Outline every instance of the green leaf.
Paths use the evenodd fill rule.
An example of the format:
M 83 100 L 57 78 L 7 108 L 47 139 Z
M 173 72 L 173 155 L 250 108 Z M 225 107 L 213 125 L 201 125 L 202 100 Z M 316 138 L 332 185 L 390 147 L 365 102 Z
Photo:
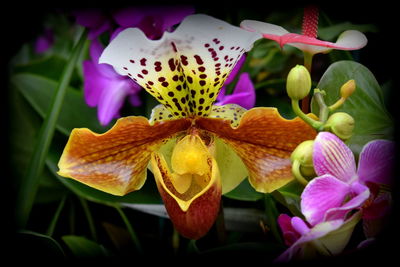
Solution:
M 28 257 L 24 260 L 34 259 L 30 257 L 33 257 L 39 259 L 47 258 L 52 257 L 50 258 L 65 259 L 65 254 L 62 248 L 58 242 L 49 236 L 34 232 L 30 231 L 23 230 L 18 232 L 16 236 L 16 241 L 18 252 L 19 253 L 15 255 L 19 255 L 22 257 Z M 25 254 L 28 253 L 28 255 Z
M 288 208 L 289 210 L 294 216 L 303 217 L 300 207 L 300 197 L 304 187 L 296 181 L 293 181 L 271 193 L 275 200 L 276 200 L 281 204 Z
M 62 105 L 60 114 L 56 124 L 56 129 L 65 135 L 69 135 L 73 128 L 78 128 L 85 127 L 97 132 L 104 132 L 108 129 L 100 125 L 98 121 L 95 108 L 91 108 L 85 103 L 82 91 L 69 87 L 67 89 L 63 104 Z M 37 111 L 41 117 L 44 117 L 50 105 L 52 97 L 57 87 L 57 82 L 48 78 L 34 74 L 26 73 L 22 73 L 11 76 L 11 81 L 18 89 L 32 106 Z
M 87 258 L 85 259 L 92 258 L 104 258 L 110 256 L 110 254 L 103 246 L 92 241 L 82 236 L 67 235 L 62 237 L 62 239 L 71 251 L 74 256 L 74 257 L 82 259 Z
M 353 24 L 349 22 L 344 22 L 342 23 L 341 23 L 326 27 L 319 27 L 318 30 L 318 37 L 323 40 L 328 41 L 334 41 L 334 38 L 337 37 L 343 32 L 347 30 L 355 30 L 363 32 L 371 32 L 375 33 L 378 32 L 378 27 L 372 24 Z
M 394 124 L 391 116 L 385 108 L 382 90 L 374 76 L 366 67 L 358 63 L 351 61 L 340 61 L 331 65 L 323 75 L 317 87 L 326 92 L 325 101 L 328 106 L 334 104 L 340 97 L 340 89 L 343 84 L 351 79 L 355 79 L 357 87 L 356 90 L 336 112 L 346 112 L 352 116 L 355 120 L 355 127 L 353 136 L 347 142 L 354 153 L 359 154 L 363 146 L 368 142 L 375 139 L 391 139 L 393 134 Z M 313 99 L 311 107 L 313 113 L 318 115 L 319 111 L 318 104 Z
M 258 192 L 252 187 L 248 181 L 248 179 L 244 179 L 236 188 L 226 194 L 224 194 L 224 196 L 232 199 L 246 201 L 257 201 L 263 198 L 264 194 Z
M 121 197 L 112 195 L 90 187 L 74 180 L 69 178 L 62 177 L 57 174 L 58 168 L 57 164 L 61 155 L 61 151 L 57 151 L 55 147 L 51 147 L 46 160 L 46 165 L 59 181 L 69 189 L 73 192 L 79 196 L 91 201 L 112 206 L 115 207 L 115 203 L 123 202 L 126 203 L 132 203 L 155 204 L 161 203 L 161 199 L 158 192 L 154 179 L 150 176 L 146 181 L 144 185 L 140 190 L 133 192 Z

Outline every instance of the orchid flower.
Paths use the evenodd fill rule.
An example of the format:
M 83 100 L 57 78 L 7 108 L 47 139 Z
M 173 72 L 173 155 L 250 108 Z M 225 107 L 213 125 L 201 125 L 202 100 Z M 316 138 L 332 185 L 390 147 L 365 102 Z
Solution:
M 336 219 L 344 219 L 349 212 L 353 210 L 362 208 L 371 195 L 370 184 L 390 184 L 391 172 L 394 161 L 394 142 L 385 140 L 374 140 L 365 145 L 359 156 L 358 168 L 356 168 L 356 163 L 352 151 L 336 136 L 328 132 L 320 132 L 317 136 L 314 143 L 313 162 L 315 171 L 318 176 L 309 182 L 305 188 L 301 196 L 301 209 L 306 219 L 311 225 L 315 225 L 321 222 Z
M 261 33 L 264 38 L 274 40 L 282 47 L 286 44 L 297 48 L 311 55 L 319 53 L 328 53 L 331 49 L 346 50 L 359 50 L 367 44 L 367 39 L 363 33 L 355 30 L 347 30 L 340 35 L 335 43 L 324 41 L 317 39 L 318 25 L 318 9 L 315 7 L 309 7 L 305 9 L 301 34 L 291 33 L 282 27 L 274 24 L 251 20 L 245 20 L 241 22 L 240 26 L 245 29 L 251 31 Z
M 262 36 L 241 29 L 207 15 L 197 14 L 186 17 L 173 33 L 165 32 L 160 40 L 149 40 L 141 30 L 134 28 L 125 29 L 106 47 L 99 61 L 111 65 L 121 74 L 132 78 L 161 103 L 153 109 L 150 120 L 143 117 L 132 116 L 119 119 L 110 130 L 102 134 L 94 133 L 87 128 L 73 130 L 59 162 L 59 175 L 69 177 L 95 188 L 116 195 L 123 195 L 141 188 L 146 180 L 148 166 L 154 175 L 158 189 L 175 228 L 186 238 L 197 239 L 205 235 L 215 221 L 220 205 L 221 195 L 233 189 L 247 177 L 254 188 L 260 192 L 271 192 L 292 180 L 290 154 L 300 142 L 315 138 L 316 132 L 300 119 L 287 120 L 281 117 L 276 108 L 256 108 L 248 110 L 236 105 L 213 106 L 221 86 L 239 59 Z
M 194 12 L 192 7 L 167 7 L 168 13 L 161 13 L 162 8 L 138 7 L 126 8 L 115 12 L 112 17 L 107 15 L 96 9 L 76 11 L 75 14 L 78 23 L 89 29 L 89 37 L 92 41 L 90 48 L 91 59 L 83 62 L 84 80 L 84 90 L 86 103 L 92 107 L 98 107 L 98 119 L 102 125 L 108 125 L 112 119 L 120 117 L 119 112 L 126 98 L 129 97 L 130 103 L 134 106 L 141 106 L 141 101 L 138 94 L 141 90 L 141 86 L 128 77 L 121 76 L 110 66 L 102 64 L 98 64 L 98 60 L 103 50 L 103 48 L 97 38 L 101 34 L 106 31 L 112 31 L 111 39 L 115 38 L 121 31 L 128 27 L 138 27 L 151 39 L 156 39 L 160 37 L 165 30 L 170 30 L 172 26 L 180 22 L 186 16 Z M 120 27 L 114 30 L 112 24 L 116 22 Z
M 289 248 L 282 253 L 275 261 L 278 262 L 286 262 L 294 260 L 298 260 L 315 259 L 316 257 L 337 255 L 342 252 L 348 243 L 355 227 L 360 220 L 361 216 L 361 212 L 359 212 L 354 214 L 349 218 L 345 220 L 339 219 L 321 222 L 313 226 L 311 226 L 300 218 L 298 217 L 291 217 L 285 214 L 281 214 L 278 218 L 278 223 L 282 231 L 285 243 Z
M 248 73 L 244 72 L 240 74 L 238 80 L 232 93 L 233 94 L 227 95 L 226 92 L 226 86 L 232 83 L 235 77 L 238 73 L 244 62 L 246 57 L 243 55 L 227 78 L 217 97 L 217 102 L 214 104 L 217 105 L 236 104 L 246 109 L 250 109 L 254 107 L 256 98 L 255 88 Z
M 50 28 L 46 28 L 44 31 L 44 33 L 37 38 L 35 42 L 35 52 L 39 54 L 44 53 L 50 49 L 53 46 L 54 42 L 54 33 Z

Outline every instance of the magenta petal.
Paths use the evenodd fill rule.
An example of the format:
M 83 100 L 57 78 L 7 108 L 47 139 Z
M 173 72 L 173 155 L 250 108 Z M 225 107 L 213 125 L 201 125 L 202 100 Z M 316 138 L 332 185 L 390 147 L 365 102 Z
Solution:
M 106 19 L 102 12 L 100 10 L 94 9 L 86 9 L 82 10 L 77 10 L 72 12 L 76 19 L 76 22 L 82 26 L 90 28 L 99 27 Z
M 374 140 L 365 145 L 362 150 L 360 154 L 358 170 L 358 175 L 360 180 L 364 182 L 370 182 L 390 185 L 393 177 L 393 173 L 395 160 L 395 143 L 391 141 L 385 140 Z
M 363 217 L 364 220 L 371 220 L 383 217 L 389 213 L 391 206 L 392 199 L 391 198 L 391 194 L 388 192 L 384 192 L 379 195 L 370 205 L 364 208 Z
M 233 68 L 231 72 L 228 76 L 224 83 L 224 85 L 227 85 L 231 83 L 235 78 L 245 61 L 247 56 L 243 55 L 236 64 L 234 68 Z
M 318 224 L 312 228 L 308 232 L 303 235 L 290 247 L 279 256 L 275 261 L 278 262 L 288 262 L 295 258 L 301 258 L 307 243 L 318 239 L 341 227 L 345 221 L 342 220 L 332 220 L 334 221 L 329 221 Z
M 161 30 L 163 32 L 170 29 L 173 26 L 179 23 L 187 16 L 195 13 L 195 11 L 194 7 L 188 6 L 174 6 L 170 7 L 162 7 L 160 11 L 160 15 L 162 19 L 162 23 Z
M 118 113 L 124 102 L 125 97 L 130 93 L 129 85 L 130 81 L 128 80 L 117 80 L 110 83 L 108 87 L 103 89 L 102 93 L 100 96 L 98 104 L 98 119 L 102 125 L 107 125 L 112 119 L 117 117 Z
M 232 94 L 230 95 L 225 95 L 225 88 L 222 88 L 217 98 L 218 102 L 216 105 L 237 104 L 244 108 L 249 109 L 253 108 L 255 104 L 255 100 L 256 96 L 255 89 L 253 84 L 248 73 L 242 73 L 240 76 L 238 81 Z
M 369 197 L 370 196 L 370 192 L 368 187 L 364 185 L 357 182 L 356 182 L 351 185 L 350 193 L 347 197 L 351 198 L 350 199 L 339 207 L 335 207 L 328 210 L 325 215 L 324 220 L 326 220 L 345 219 L 346 215 L 352 210 L 361 208 Z
M 98 101 L 104 87 L 104 84 L 108 83 L 108 79 L 104 78 L 99 72 L 93 62 L 89 60 L 87 60 L 83 62 L 83 63 L 84 85 L 84 94 L 86 103 L 90 106 L 93 107 L 97 106 Z
M 115 72 L 112 66 L 111 66 L 107 64 L 98 64 L 99 58 L 104 49 L 99 40 L 95 39 L 91 41 L 91 44 L 89 50 L 92 62 L 94 67 L 96 68 L 100 75 L 112 79 L 117 79 L 122 78 L 122 76 Z M 86 79 L 86 74 L 85 77 Z
M 325 176 L 318 177 L 310 181 L 305 188 L 301 196 L 301 210 L 304 215 L 306 219 L 311 225 L 315 225 L 321 222 L 324 218 L 327 211 L 333 208 L 340 207 L 346 197 L 350 192 L 351 186 L 330 175 L 323 175 Z
M 315 170 L 318 176 L 329 174 L 345 182 L 349 182 L 353 180 L 356 176 L 356 167 L 353 153 L 337 136 L 331 133 L 327 132 L 320 132 L 317 136 L 314 143 L 313 162 Z
M 149 7 L 129 7 L 131 8 L 127 8 L 121 9 L 113 13 L 113 17 L 118 24 L 119 25 L 125 28 L 130 27 L 137 27 L 137 26 L 143 19 L 144 18 L 149 15 L 152 14 L 152 9 Z
M 279 214 L 278 220 L 277 220 L 282 232 L 284 239 L 284 241 L 287 246 L 291 246 L 294 242 L 296 242 L 300 235 L 293 227 L 292 224 L 292 218 L 289 216 L 285 214 L 281 214 L 280 216 Z
M 293 217 L 291 220 L 292 227 L 296 230 L 296 232 L 300 234 L 300 235 L 304 235 L 308 233 L 310 230 L 310 229 L 307 225 L 301 218 L 297 217 Z

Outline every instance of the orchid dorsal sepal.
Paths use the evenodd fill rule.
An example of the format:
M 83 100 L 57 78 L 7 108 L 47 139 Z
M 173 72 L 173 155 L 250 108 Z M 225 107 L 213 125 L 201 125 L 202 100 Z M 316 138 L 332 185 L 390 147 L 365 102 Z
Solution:
M 291 102 L 292 108 L 295 114 L 299 117 L 305 122 L 315 129 L 315 130 L 320 131 L 323 129 L 324 124 L 320 121 L 314 120 L 311 116 L 307 115 L 301 110 L 299 105 L 299 101 L 297 100 L 292 99 Z
M 347 98 L 351 96 L 354 92 L 356 89 L 356 84 L 355 80 L 352 79 L 343 84 L 340 90 L 340 92 L 341 98 L 336 102 L 333 105 L 329 106 L 329 111 L 332 112 L 338 108 L 342 105 L 343 105 Z
M 334 133 L 337 136 L 342 140 L 344 141 L 348 140 L 352 136 L 354 128 L 355 123 L 354 118 L 347 113 L 343 112 L 338 112 L 333 114 L 328 118 L 328 119 L 324 126 L 324 130 L 327 131 Z

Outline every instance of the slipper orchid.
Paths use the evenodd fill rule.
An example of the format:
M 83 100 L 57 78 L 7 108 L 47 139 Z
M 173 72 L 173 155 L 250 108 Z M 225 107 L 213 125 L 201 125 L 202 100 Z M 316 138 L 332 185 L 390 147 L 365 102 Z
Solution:
M 229 192 L 248 176 L 253 187 L 259 192 L 271 192 L 292 180 L 290 154 L 301 141 L 315 138 L 316 132 L 300 119 L 287 120 L 281 117 L 275 108 L 255 108 L 248 111 L 238 105 L 212 106 L 220 89 L 232 69 L 245 51 L 249 50 L 260 35 L 246 31 L 222 21 L 205 15 L 198 14 L 186 17 L 173 33 L 165 32 L 160 40 L 149 40 L 138 28 L 130 28 L 123 31 L 106 47 L 99 62 L 111 64 L 116 71 L 133 79 L 162 104 L 154 107 L 150 119 L 132 116 L 119 119 L 111 130 L 102 134 L 96 134 L 85 128 L 73 130 L 58 164 L 60 175 L 72 178 L 97 189 L 116 195 L 123 195 L 141 188 L 146 179 L 148 164 L 154 175 L 158 189 L 174 226 L 186 238 L 197 239 L 205 235 L 215 221 L 220 205 L 221 194 Z
M 240 26 L 245 29 L 253 32 L 257 32 L 262 34 L 264 38 L 274 40 L 282 47 L 286 44 L 297 48 L 312 55 L 319 53 L 328 53 L 331 49 L 346 50 L 357 50 L 363 48 L 367 43 L 367 39 L 363 33 L 355 30 L 347 30 L 340 35 L 335 43 L 324 41 L 317 39 L 318 23 L 318 9 L 315 7 L 309 7 L 305 9 L 301 34 L 291 33 L 282 27 L 274 24 L 251 20 L 245 20 L 241 22 Z

